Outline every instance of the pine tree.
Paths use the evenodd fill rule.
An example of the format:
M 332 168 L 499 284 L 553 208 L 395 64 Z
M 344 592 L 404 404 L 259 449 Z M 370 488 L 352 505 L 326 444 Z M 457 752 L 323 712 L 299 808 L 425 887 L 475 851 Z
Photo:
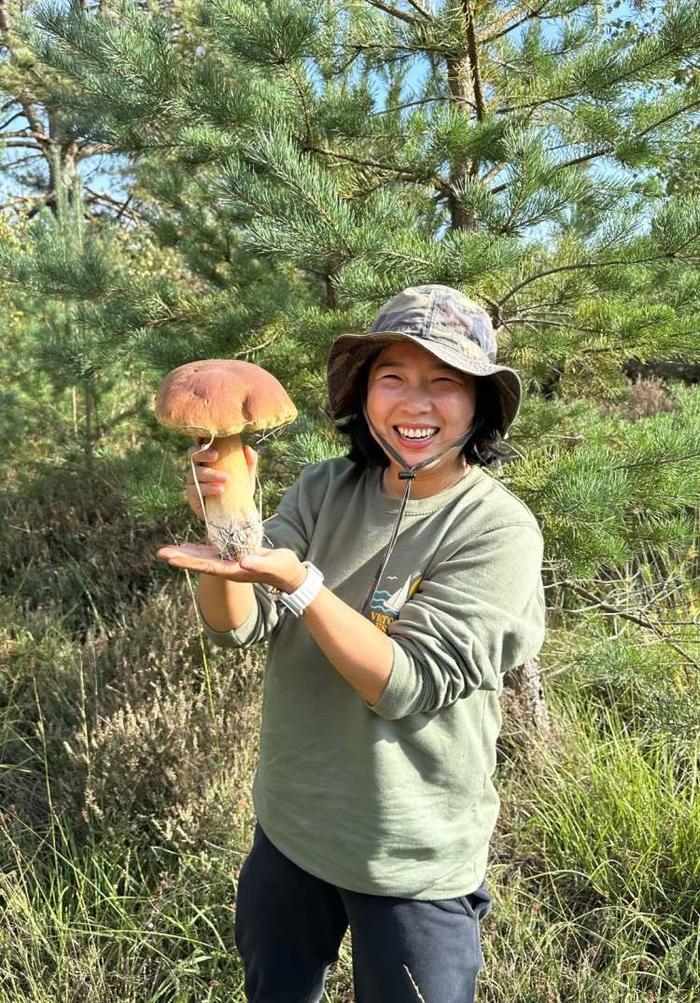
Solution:
M 698 195 L 658 182 L 698 117 L 700 86 L 691 73 L 700 49 L 700 9 L 696 3 L 664 3 L 648 25 L 607 12 L 602 4 L 559 0 L 515 6 L 501 2 L 391 0 L 213 0 L 153 14 L 132 3 L 103 3 L 97 12 L 45 5 L 26 30 L 26 43 L 57 76 L 54 100 L 71 109 L 85 135 L 129 157 L 154 233 L 177 250 L 210 292 L 189 299 L 183 292 L 167 320 L 167 335 L 142 332 L 137 348 L 157 364 L 221 353 L 250 356 L 275 371 L 304 406 L 302 452 L 342 451 L 321 423 L 326 352 L 336 334 L 364 329 L 382 302 L 404 286 L 436 281 L 461 288 L 487 306 L 499 334 L 500 358 L 521 372 L 528 394 L 510 438 L 517 458 L 500 475 L 535 511 L 546 532 L 550 603 L 566 610 L 581 600 L 600 609 L 594 625 L 612 613 L 667 643 L 682 667 L 699 667 L 679 626 L 672 642 L 652 606 L 666 589 L 687 588 L 696 557 L 693 519 L 700 486 L 697 392 L 677 385 L 670 389 L 675 411 L 632 423 L 614 410 L 628 394 L 623 369 L 628 360 L 687 359 L 697 350 L 700 232 Z
M 70 182 L 73 175 L 93 175 L 108 166 L 111 147 L 96 143 L 81 133 L 71 113 L 51 99 L 55 75 L 49 66 L 39 63 L 31 49 L 24 45 L 21 37 L 22 17 L 29 5 L 23 0 L 0 4 L 0 44 L 2 51 L 0 62 L 0 97 L 3 113 L 0 128 L 1 170 L 4 190 L 0 210 L 16 218 L 33 218 L 43 205 L 55 207 L 57 184 Z M 90 214 L 134 220 L 133 214 L 126 202 L 114 193 L 101 190 L 99 182 L 91 181 L 84 186 L 83 201 Z M 119 169 L 116 163 L 110 166 L 115 173 Z
M 127 335 L 149 315 L 149 301 L 143 302 L 145 280 L 150 295 L 158 280 L 158 267 L 147 258 L 148 242 L 88 216 L 78 174 L 63 175 L 58 151 L 53 152 L 54 197 L 52 207 L 44 206 L 22 228 L 20 241 L 11 227 L 0 235 L 0 276 L 4 286 L 3 309 L 22 319 L 22 331 L 5 344 L 23 355 L 21 361 L 7 357 L 2 368 L 17 390 L 14 399 L 7 400 L 7 424 L 14 425 L 13 410 L 24 411 L 25 434 L 46 439 L 38 455 L 79 458 L 91 466 L 95 450 L 124 420 L 138 417 L 143 423 L 150 410 L 150 386 L 144 384 L 141 360 L 136 364 Z

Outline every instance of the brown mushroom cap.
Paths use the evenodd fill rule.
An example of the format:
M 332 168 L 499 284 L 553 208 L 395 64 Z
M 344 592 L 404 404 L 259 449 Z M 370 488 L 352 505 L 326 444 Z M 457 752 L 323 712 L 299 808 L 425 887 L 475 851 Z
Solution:
M 296 418 L 298 411 L 277 378 L 261 367 L 244 361 L 225 359 L 212 359 L 188 363 L 173 370 L 163 380 L 156 395 L 155 418 L 164 426 L 190 435 L 209 438 L 212 434 L 218 437 L 230 436 L 246 430 L 266 429 L 290 422 Z

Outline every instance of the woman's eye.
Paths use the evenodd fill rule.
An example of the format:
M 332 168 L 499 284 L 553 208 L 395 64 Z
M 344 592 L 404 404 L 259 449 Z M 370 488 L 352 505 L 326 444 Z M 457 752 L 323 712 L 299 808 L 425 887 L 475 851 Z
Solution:
M 456 385 L 456 381 L 448 377 L 439 377 L 432 381 L 434 382 L 447 382 L 451 384 Z M 401 377 L 396 374 L 386 374 L 383 376 L 379 379 L 400 379 Z

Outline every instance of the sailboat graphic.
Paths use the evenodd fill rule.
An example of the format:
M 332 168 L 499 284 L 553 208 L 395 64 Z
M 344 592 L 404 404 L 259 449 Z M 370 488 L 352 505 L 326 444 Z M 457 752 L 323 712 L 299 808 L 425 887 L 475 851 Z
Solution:
M 409 575 L 403 585 L 386 599 L 384 601 L 384 605 L 387 610 L 397 613 L 400 611 L 404 604 L 416 591 L 422 579 L 419 573 L 416 575 Z
M 385 606 L 389 609 L 398 612 L 404 604 L 408 598 L 410 589 L 411 578 L 409 575 L 402 587 L 397 590 L 385 600 Z
M 391 623 L 398 617 L 403 606 L 418 589 L 422 581 L 422 576 L 420 572 L 416 572 L 408 576 L 402 586 L 390 594 L 388 589 L 376 590 L 370 604 L 370 617 L 373 623 L 381 630 L 386 633 Z

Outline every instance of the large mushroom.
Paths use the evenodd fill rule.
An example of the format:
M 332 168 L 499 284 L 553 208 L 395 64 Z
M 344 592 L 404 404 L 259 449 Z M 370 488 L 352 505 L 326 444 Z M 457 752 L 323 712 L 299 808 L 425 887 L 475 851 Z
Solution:
M 272 428 L 296 419 L 297 410 L 279 381 L 262 367 L 243 361 L 224 359 L 211 359 L 185 364 L 170 372 L 160 384 L 155 403 L 155 417 L 162 425 L 200 439 L 204 437 L 219 454 L 213 467 L 229 474 L 223 492 L 217 496 L 207 496 L 205 505 L 209 539 L 223 558 L 239 560 L 246 555 L 259 551 L 262 544 L 262 525 L 255 503 L 241 438 L 241 432 Z

